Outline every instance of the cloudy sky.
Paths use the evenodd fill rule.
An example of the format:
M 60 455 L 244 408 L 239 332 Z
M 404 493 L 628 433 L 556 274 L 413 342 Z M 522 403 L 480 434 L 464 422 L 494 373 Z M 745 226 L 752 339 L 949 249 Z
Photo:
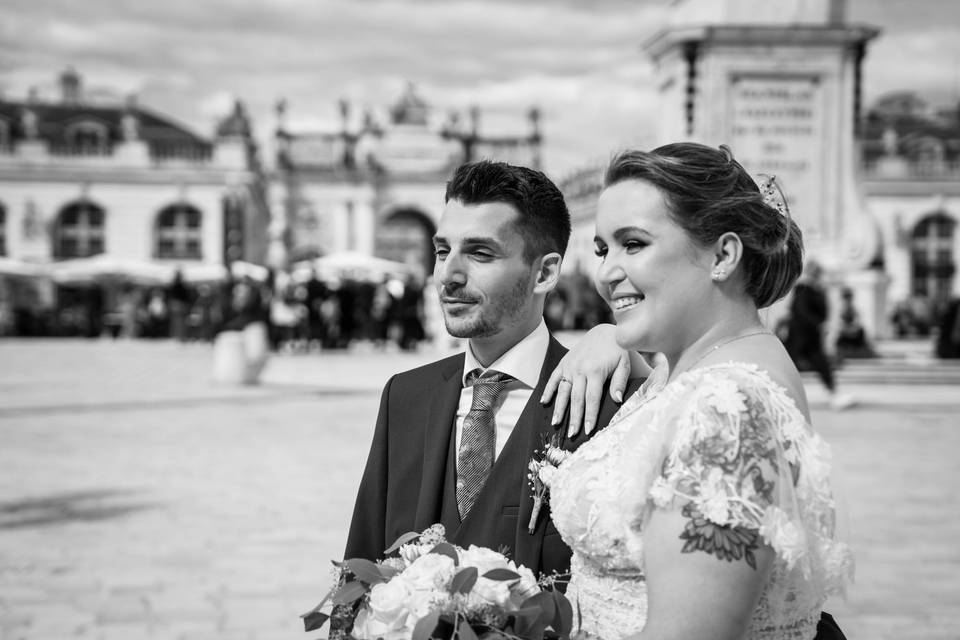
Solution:
M 665 0 L 166 0 L 156 3 L 137 0 L 4 0 L 0 24 L 0 88 L 7 97 L 24 97 L 31 86 L 50 99 L 57 97 L 56 76 L 69 64 L 83 75 L 86 94 L 105 100 L 136 92 L 141 103 L 179 119 L 203 135 L 211 135 L 216 119 L 228 111 L 235 96 L 245 101 L 260 133 L 270 129 L 274 103 L 283 96 L 289 103 L 289 121 L 310 129 L 330 127 L 337 121 L 337 99 L 347 98 L 357 109 L 384 109 L 411 80 L 439 115 L 476 104 L 484 110 L 483 123 L 499 132 L 526 132 L 525 111 L 536 103 L 543 112 L 546 170 L 559 177 L 585 162 L 605 158 L 613 148 L 649 142 L 655 106 L 651 68 L 639 45 L 663 25 L 670 2 Z M 939 105 L 960 101 L 960 3 L 955 0 L 849 0 L 847 20 L 879 26 L 884 32 L 869 50 L 865 70 L 865 96 L 868 102 L 890 90 L 912 89 Z

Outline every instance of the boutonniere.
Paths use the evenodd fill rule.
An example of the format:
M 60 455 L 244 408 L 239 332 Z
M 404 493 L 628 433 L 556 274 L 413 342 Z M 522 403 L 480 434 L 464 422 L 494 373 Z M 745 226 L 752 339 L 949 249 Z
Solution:
M 528 526 L 528 533 L 532 535 L 535 531 L 539 516 L 543 506 L 547 502 L 549 489 L 552 478 L 558 467 L 571 453 L 561 448 L 562 434 L 558 431 L 538 449 L 533 454 L 528 464 L 528 481 L 532 489 L 533 507 Z

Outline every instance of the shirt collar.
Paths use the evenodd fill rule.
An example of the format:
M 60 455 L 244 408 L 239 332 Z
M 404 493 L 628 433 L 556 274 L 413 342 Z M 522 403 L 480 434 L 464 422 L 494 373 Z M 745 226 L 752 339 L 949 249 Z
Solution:
M 477 360 L 468 344 L 465 356 L 464 370 L 462 376 L 462 382 L 465 387 L 467 374 L 477 368 L 485 371 L 490 369 L 507 374 L 518 380 L 531 389 L 536 388 L 539 380 L 543 363 L 549 344 L 549 333 L 542 318 L 540 324 L 529 334 L 505 353 L 488 367 L 484 368 Z

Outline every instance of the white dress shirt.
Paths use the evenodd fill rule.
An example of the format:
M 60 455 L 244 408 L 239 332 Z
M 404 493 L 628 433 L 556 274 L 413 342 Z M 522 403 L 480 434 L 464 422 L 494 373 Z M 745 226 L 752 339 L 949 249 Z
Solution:
M 496 423 L 495 444 L 495 459 L 499 456 L 539 380 L 543 363 L 549 343 L 549 333 L 542 319 L 538 327 L 487 368 L 482 367 L 468 345 L 465 355 L 462 390 L 456 416 L 456 445 L 459 452 L 464 420 L 470 410 L 473 399 L 473 387 L 466 384 L 467 375 L 475 369 L 492 370 L 510 375 L 515 379 L 506 386 L 493 408 Z

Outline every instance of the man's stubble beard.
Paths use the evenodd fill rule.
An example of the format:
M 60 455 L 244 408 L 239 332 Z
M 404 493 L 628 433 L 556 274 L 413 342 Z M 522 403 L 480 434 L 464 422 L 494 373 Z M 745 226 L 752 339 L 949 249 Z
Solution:
M 470 339 L 491 337 L 499 333 L 520 316 L 525 302 L 532 298 L 533 283 L 528 284 L 528 280 L 519 277 L 514 287 L 506 298 L 501 299 L 491 308 L 485 309 L 478 318 L 466 326 L 452 327 L 450 320 L 444 313 L 444 321 L 447 332 L 453 337 Z

